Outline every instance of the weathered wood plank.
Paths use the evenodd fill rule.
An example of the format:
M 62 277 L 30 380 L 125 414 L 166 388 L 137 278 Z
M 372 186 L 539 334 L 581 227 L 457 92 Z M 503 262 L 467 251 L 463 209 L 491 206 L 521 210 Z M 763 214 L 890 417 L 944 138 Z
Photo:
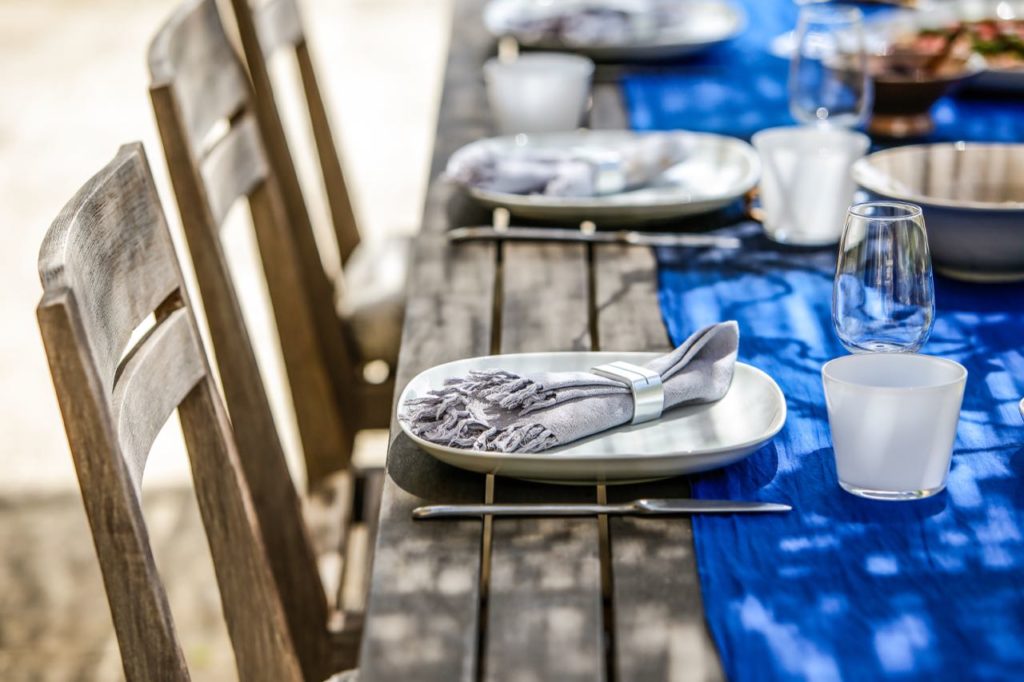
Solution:
M 485 679 L 492 681 L 513 680 L 603 680 L 605 671 L 598 524 L 596 519 L 495 519 L 493 523 L 486 645 L 483 656 Z M 541 244 L 507 244 L 503 247 L 502 277 L 501 352 L 589 350 L 591 346 L 587 248 L 581 245 Z M 555 486 L 516 481 L 499 477 L 495 481 L 495 502 L 593 500 L 595 492 L 591 487 Z
M 672 518 L 614 518 L 609 521 L 617 673 L 620 680 L 715 680 L 723 678 L 716 651 L 705 625 L 689 518 Z M 670 344 L 657 300 L 657 265 L 651 249 L 608 245 L 595 248 L 594 258 L 598 337 L 602 350 L 668 350 Z M 678 478 L 655 483 L 608 488 L 609 501 L 623 501 L 644 497 L 688 496 L 690 487 L 685 479 Z
M 481 502 L 484 498 L 485 478 L 443 465 L 412 444 L 393 423 L 380 514 L 360 664 L 360 680 L 371 681 L 469 682 L 476 679 L 482 522 L 475 520 L 433 523 L 412 521 L 411 510 L 428 502 Z M 480 209 L 467 201 L 464 195 L 437 178 L 429 189 L 421 231 L 414 246 L 407 290 L 407 308 L 396 380 L 398 393 L 418 371 L 442 362 L 490 352 L 496 255 L 494 245 L 478 244 L 452 248 L 441 233 L 451 224 L 481 219 Z M 455 6 L 451 47 L 447 64 L 430 177 L 438 178 L 453 149 L 486 135 L 490 125 L 478 68 L 491 49 L 492 38 L 483 30 L 477 0 L 460 0 Z
M 393 438 L 388 458 L 361 658 L 361 678 L 367 680 L 466 681 L 475 679 L 482 524 L 479 520 L 430 522 L 413 522 L 410 511 L 418 505 L 440 501 L 483 501 L 484 477 L 454 470 L 432 458 L 401 434 Z M 414 257 L 398 382 L 403 387 L 415 373 L 440 362 L 489 352 L 494 259 L 493 246 L 476 245 L 453 252 L 441 236 L 422 234 Z M 446 189 L 436 185 L 435 200 Z

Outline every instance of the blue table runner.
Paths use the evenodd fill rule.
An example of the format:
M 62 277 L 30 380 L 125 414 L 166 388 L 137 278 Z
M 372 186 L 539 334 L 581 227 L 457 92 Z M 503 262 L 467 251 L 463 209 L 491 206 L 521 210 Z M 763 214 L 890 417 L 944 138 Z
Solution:
M 791 514 L 756 517 L 694 517 L 694 535 L 706 616 L 729 679 L 735 680 L 844 680 L 909 679 L 992 680 L 1024 679 L 1024 426 L 1016 404 L 1024 394 L 1024 285 L 973 285 L 936 278 L 937 322 L 924 352 L 954 359 L 965 365 L 969 374 L 947 491 L 929 500 L 905 503 L 872 502 L 844 493 L 837 484 L 820 375 L 822 363 L 845 353 L 831 328 L 830 307 L 835 251 L 786 248 L 767 241 L 755 223 L 742 222 L 719 231 L 744 238 L 741 252 L 661 249 L 658 253 L 660 305 L 673 342 L 678 343 L 700 325 L 736 318 L 741 328 L 740 359 L 768 371 L 782 387 L 789 409 L 788 423 L 773 443 L 736 465 L 693 478 L 695 497 L 787 501 L 796 508 Z M 763 53 L 770 38 L 793 27 L 796 12 L 786 0 L 745 0 L 751 29 L 741 38 L 694 63 L 639 68 L 623 80 L 632 126 L 638 130 L 684 128 L 748 136 L 760 128 L 791 123 L 786 105 L 785 62 Z M 1024 140 L 1024 106 L 1020 102 L 946 98 L 936 109 L 936 139 Z

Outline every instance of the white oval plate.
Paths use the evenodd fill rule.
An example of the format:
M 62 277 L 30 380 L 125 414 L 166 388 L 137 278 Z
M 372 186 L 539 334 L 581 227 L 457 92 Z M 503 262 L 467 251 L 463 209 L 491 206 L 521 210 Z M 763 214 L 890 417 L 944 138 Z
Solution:
M 747 457 L 775 436 L 786 423 L 785 398 L 776 383 L 764 372 L 744 363 L 737 363 L 732 385 L 721 401 L 669 410 L 660 420 L 637 425 L 626 425 L 545 452 L 525 454 L 496 453 L 437 445 L 418 437 L 399 419 L 403 432 L 421 448 L 449 465 L 477 472 L 562 484 L 624 483 L 651 480 L 719 468 Z M 399 411 L 406 401 L 443 386 L 446 379 L 465 375 L 471 371 L 499 368 L 523 374 L 550 371 L 585 371 L 597 365 L 622 360 L 642 365 L 659 355 L 655 353 L 565 352 L 516 354 L 471 358 L 440 365 L 420 373 L 407 385 L 399 399 Z
M 695 54 L 731 39 L 743 31 L 746 23 L 745 15 L 738 7 L 724 0 L 691 0 L 687 9 L 688 14 L 677 23 L 661 26 L 653 39 L 621 44 L 568 44 L 561 41 L 544 40 L 532 41 L 514 33 L 508 35 L 502 28 L 506 23 L 506 17 L 527 11 L 530 5 L 536 5 L 535 0 L 490 0 L 484 11 L 484 24 L 495 37 L 510 35 L 525 47 L 533 49 L 571 51 L 599 61 L 630 60 L 653 60 L 677 58 Z
M 632 191 L 593 197 L 555 197 L 536 194 L 527 195 L 498 192 L 466 187 L 471 196 L 486 206 L 507 208 L 514 215 L 537 220 L 577 221 L 590 220 L 603 227 L 605 223 L 624 225 L 705 213 L 725 207 L 751 190 L 760 179 L 761 167 L 757 153 L 749 144 L 736 138 L 708 133 L 680 131 L 667 134 L 681 137 L 691 150 L 686 159 L 667 170 L 651 185 Z M 493 149 L 499 154 L 513 154 L 518 149 L 533 147 L 552 149 L 571 149 L 583 147 L 614 149 L 643 134 L 626 130 L 578 130 L 569 132 L 524 134 L 483 139 L 466 145 L 455 154 L 482 146 Z

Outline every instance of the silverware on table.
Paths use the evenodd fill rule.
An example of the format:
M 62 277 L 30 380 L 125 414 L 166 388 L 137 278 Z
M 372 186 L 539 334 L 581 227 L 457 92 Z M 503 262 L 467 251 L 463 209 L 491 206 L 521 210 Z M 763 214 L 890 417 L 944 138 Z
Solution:
M 738 238 L 703 234 L 686 234 L 630 231 L 583 231 L 570 228 L 544 227 L 518 227 L 496 228 L 489 225 L 459 227 L 448 231 L 447 238 L 453 242 L 476 240 L 511 241 L 544 241 L 598 243 L 615 243 L 642 246 L 708 247 L 727 249 L 739 249 L 742 243 Z
M 789 505 L 767 502 L 693 499 L 679 498 L 675 499 L 640 499 L 621 504 L 559 503 L 495 504 L 461 504 L 421 506 L 413 510 L 413 518 L 418 519 L 491 516 L 540 516 L 545 517 L 568 516 L 625 515 L 673 515 L 703 513 L 748 513 L 787 512 L 792 509 Z

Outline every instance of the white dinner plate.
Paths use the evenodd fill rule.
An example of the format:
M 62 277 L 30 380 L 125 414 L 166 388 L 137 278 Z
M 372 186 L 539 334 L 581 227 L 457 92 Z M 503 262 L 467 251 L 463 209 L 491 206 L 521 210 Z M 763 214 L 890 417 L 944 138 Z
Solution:
M 661 26 L 650 38 L 627 43 L 605 44 L 569 44 L 562 41 L 549 39 L 533 40 L 526 36 L 504 30 L 508 18 L 529 10 L 531 6 L 536 6 L 538 0 L 491 0 L 484 10 L 484 24 L 494 36 L 512 35 L 524 48 L 573 51 L 599 61 L 657 60 L 677 58 L 695 54 L 733 38 L 745 29 L 746 17 L 740 8 L 725 0 L 690 0 L 686 15 L 681 15 L 678 21 Z
M 736 138 L 708 133 L 678 131 L 666 134 L 682 137 L 690 152 L 683 161 L 670 168 L 647 187 L 615 194 L 591 197 L 556 197 L 537 194 L 523 195 L 467 187 L 470 195 L 489 208 L 505 207 L 514 215 L 537 220 L 576 221 L 591 220 L 603 227 L 605 223 L 624 225 L 705 213 L 723 208 L 744 195 L 758 183 L 761 170 L 758 154 L 749 144 Z M 626 130 L 579 130 L 561 133 L 539 133 L 489 138 L 470 143 L 455 153 L 470 152 L 480 146 L 494 149 L 498 154 L 511 155 L 524 148 L 568 149 L 585 148 L 614 149 L 643 134 Z
M 775 382 L 765 373 L 745 363 L 737 363 L 733 381 L 726 395 L 717 402 L 676 408 L 665 412 L 661 419 L 637 425 L 626 425 L 541 453 L 517 454 L 497 453 L 438 445 L 418 437 L 399 419 L 403 432 L 420 447 L 447 464 L 472 471 L 562 484 L 626 483 L 692 473 L 723 467 L 745 458 L 773 438 L 784 425 L 787 411 L 784 396 Z M 620 360 L 642 365 L 660 355 L 655 353 L 565 352 L 517 354 L 472 358 L 440 365 L 420 373 L 406 386 L 399 400 L 399 413 L 406 401 L 443 386 L 446 379 L 465 375 L 474 370 L 503 369 L 522 374 L 550 371 L 584 371 L 598 365 Z

